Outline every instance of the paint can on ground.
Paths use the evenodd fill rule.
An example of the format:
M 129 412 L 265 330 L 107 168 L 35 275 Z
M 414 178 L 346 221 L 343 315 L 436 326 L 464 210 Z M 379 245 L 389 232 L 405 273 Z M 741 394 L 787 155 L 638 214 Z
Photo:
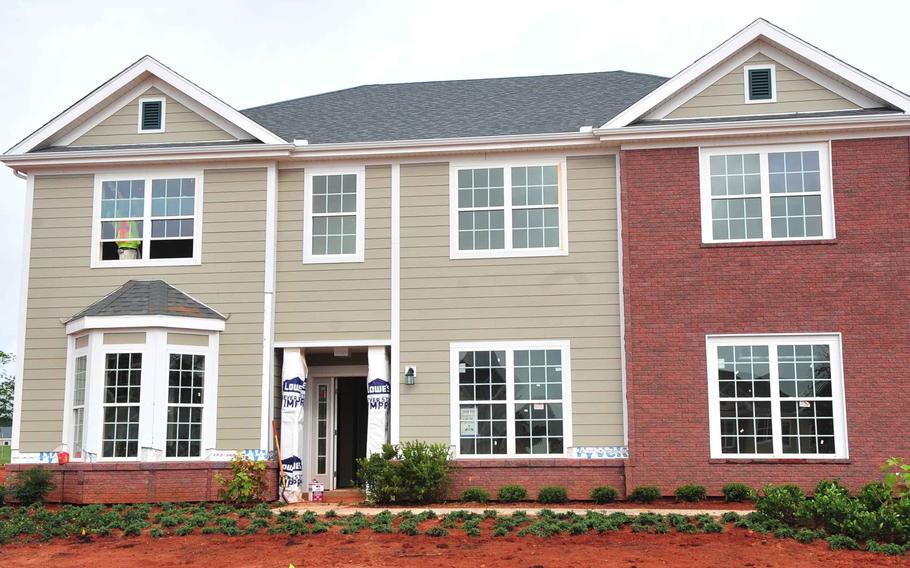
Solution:
M 320 502 L 324 501 L 324 485 L 318 482 L 314 479 L 309 485 L 309 501 L 314 502 Z

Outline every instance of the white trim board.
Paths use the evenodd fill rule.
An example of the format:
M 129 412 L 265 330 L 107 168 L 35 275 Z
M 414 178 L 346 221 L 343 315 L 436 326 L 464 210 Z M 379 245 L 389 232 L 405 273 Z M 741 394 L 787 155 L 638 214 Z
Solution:
M 13 419 L 10 444 L 13 453 L 17 453 L 20 448 L 20 442 L 23 384 L 25 372 L 25 353 L 28 293 L 30 261 L 32 220 L 34 193 L 34 185 L 35 177 L 32 173 L 26 177 L 26 187 L 23 228 L 22 253 L 23 264 L 20 279 L 20 298 L 19 325 L 17 341 L 18 359 L 16 363 L 17 369 L 14 381 Z
M 594 131 L 626 127 L 674 96 L 737 52 L 756 40 L 763 39 L 768 43 L 803 59 L 855 86 L 859 91 L 867 93 L 870 99 L 876 99 L 907 112 L 910 108 L 910 97 L 832 56 L 763 19 L 759 18 L 726 41 L 687 67 L 656 89 Z
M 111 102 L 112 97 L 116 97 L 122 89 L 126 89 L 150 75 L 156 76 L 244 131 L 253 137 L 267 144 L 284 144 L 285 141 L 203 89 L 183 77 L 150 56 L 146 55 L 106 82 L 27 137 L 8 150 L 6 154 L 19 154 L 31 151 L 67 129 L 75 122 Z

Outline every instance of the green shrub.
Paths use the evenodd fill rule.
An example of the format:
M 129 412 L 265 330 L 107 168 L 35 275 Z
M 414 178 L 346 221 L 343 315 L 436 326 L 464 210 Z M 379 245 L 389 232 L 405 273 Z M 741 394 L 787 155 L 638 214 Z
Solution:
M 164 536 L 164 534 L 161 528 L 159 527 L 152 527 L 149 532 L 149 535 L 153 538 L 160 538 Z
M 722 492 L 727 502 L 741 502 L 753 499 L 754 493 L 752 489 L 746 485 L 741 483 L 728 483 L 723 486 Z
M 53 490 L 55 486 L 50 480 L 51 475 L 48 470 L 41 468 L 32 468 L 27 470 L 19 472 L 13 485 L 9 490 L 10 494 L 19 502 L 24 505 L 28 505 L 36 503 L 43 503 L 49 493 Z
M 239 452 L 230 463 L 232 475 L 227 478 L 220 474 L 216 474 L 216 480 L 221 487 L 221 495 L 224 500 L 235 505 L 246 505 L 256 501 L 263 501 L 267 486 L 266 475 L 266 463 L 262 461 L 254 461 L 246 459 Z
M 809 529 L 804 529 L 796 531 L 793 538 L 799 542 L 806 544 L 812 543 L 817 539 L 819 535 L 815 530 Z
M 881 469 L 885 472 L 884 481 L 886 485 L 892 492 L 904 497 L 910 497 L 910 463 L 907 463 L 903 458 L 895 457 L 890 457 Z
M 4 505 L 5 498 L 6 492 L 5 486 L 2 484 L 0 484 L 0 506 Z
M 889 501 L 892 497 L 892 492 L 883 482 L 874 482 L 863 486 L 857 495 L 857 497 L 869 511 L 876 511 L 880 509 L 882 505 Z
M 866 543 L 866 548 L 869 552 L 897 556 L 901 555 L 905 552 L 904 547 L 894 543 L 889 543 L 883 544 L 873 540 L 868 540 Z
M 639 486 L 634 488 L 629 497 L 630 501 L 641 503 L 651 503 L 659 498 L 661 494 L 659 488 L 652 486 Z
M 529 499 L 528 498 L 527 490 L 519 485 L 505 485 L 499 488 L 497 495 L 499 501 L 507 503 L 513 503 Z
M 440 526 L 435 526 L 428 529 L 425 533 L 426 535 L 434 537 L 443 537 L 448 536 L 449 533 L 448 530 Z
M 591 492 L 591 498 L 595 503 L 600 504 L 613 503 L 618 497 L 618 492 L 615 488 L 608 486 L 600 486 L 594 488 Z
M 683 485 L 677 488 L 675 492 L 675 495 L 678 501 L 694 502 L 703 501 L 706 497 L 706 491 L 704 486 L 693 484 Z
M 548 487 L 543 487 L 539 490 L 537 501 L 544 504 L 560 504 L 568 502 L 568 496 L 565 488 L 556 486 L 546 486 Z
M 485 489 L 473 487 L 465 490 L 462 495 L 461 500 L 465 502 L 487 503 L 490 499 L 490 494 Z
M 722 523 L 733 523 L 739 520 L 741 516 L 737 512 L 731 511 L 727 511 L 722 514 L 721 519 Z
M 846 549 L 851 550 L 858 550 L 860 545 L 851 537 L 838 534 L 829 536 L 826 540 L 832 550 Z
M 429 444 L 418 441 L 410 441 L 400 445 L 385 444 L 381 452 L 359 460 L 358 484 L 366 493 L 371 502 L 383 504 L 394 503 L 428 503 L 442 499 L 448 487 L 451 467 L 449 463 L 449 448 L 444 444 Z
M 763 494 L 756 502 L 756 510 L 769 518 L 791 525 L 795 524 L 803 517 L 806 498 L 802 489 L 794 485 L 782 485 L 778 486 L 768 485 L 763 489 Z

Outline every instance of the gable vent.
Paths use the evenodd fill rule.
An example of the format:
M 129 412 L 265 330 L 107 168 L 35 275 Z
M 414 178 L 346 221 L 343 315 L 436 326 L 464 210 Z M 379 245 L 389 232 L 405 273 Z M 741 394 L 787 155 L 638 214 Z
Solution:
M 161 130 L 162 126 L 162 101 L 143 101 L 141 111 L 141 130 Z
M 761 68 L 759 69 L 749 69 L 748 74 L 749 100 L 755 101 L 762 100 L 772 100 L 772 72 L 770 68 Z

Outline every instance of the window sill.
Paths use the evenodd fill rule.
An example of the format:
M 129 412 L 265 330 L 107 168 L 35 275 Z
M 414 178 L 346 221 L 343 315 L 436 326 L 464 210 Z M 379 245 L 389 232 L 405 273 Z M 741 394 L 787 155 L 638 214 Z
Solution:
M 701 243 L 701 248 L 718 248 L 741 247 L 791 246 L 820 245 L 835 245 L 839 243 L 836 239 L 809 239 L 805 240 L 792 240 L 770 241 L 749 241 L 723 242 Z
M 713 458 L 709 459 L 708 463 L 713 465 L 720 464 L 755 464 L 778 465 L 796 465 L 825 464 L 829 465 L 836 464 L 847 465 L 852 463 L 852 460 L 848 458 L 813 458 L 797 457 L 795 458 Z
M 122 261 L 118 260 L 97 261 L 93 261 L 90 266 L 92 269 L 99 268 L 130 268 L 153 267 L 189 266 L 202 265 L 201 258 L 177 258 L 175 259 L 157 259 L 135 260 L 126 260 Z
M 568 256 L 568 250 L 560 249 L 529 249 L 501 250 L 500 249 L 489 251 L 452 251 L 450 254 L 450 260 L 502 259 L 507 258 L 526 258 L 545 257 Z

